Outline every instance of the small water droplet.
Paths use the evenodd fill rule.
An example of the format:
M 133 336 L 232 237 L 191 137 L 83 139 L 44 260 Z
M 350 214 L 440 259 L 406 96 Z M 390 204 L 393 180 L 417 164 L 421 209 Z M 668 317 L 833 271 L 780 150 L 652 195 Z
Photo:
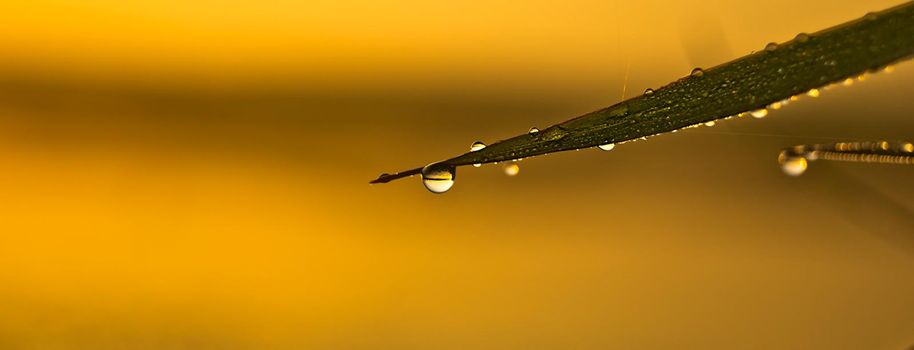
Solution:
M 604 151 L 609 151 L 613 149 L 614 149 L 615 145 L 614 143 L 606 143 L 608 144 L 599 145 L 598 148 Z
M 702 68 L 697 67 L 692 70 L 690 75 L 693 77 L 697 77 L 695 78 L 702 77 L 704 74 L 704 72 Z
M 884 67 L 883 70 L 885 73 L 892 73 L 894 70 L 894 66 L 890 65 L 888 65 Z
M 481 150 L 485 148 L 486 148 L 486 146 L 483 142 L 479 141 L 475 141 L 477 142 L 472 143 L 470 149 L 471 152 L 473 152 Z
M 904 143 L 901 148 L 902 148 L 903 151 L 909 153 L 914 153 L 914 144 L 910 143 Z
M 645 136 L 643 136 L 639 139 L 642 140 L 647 140 L 647 137 Z
M 768 115 L 768 110 L 764 108 L 756 110 L 754 110 L 749 112 L 752 117 L 757 118 L 763 118 Z
M 781 166 L 782 171 L 786 174 L 790 176 L 798 176 L 804 173 L 808 166 L 808 162 L 804 157 L 787 155 L 786 153 L 782 153 L 779 159 Z
M 528 132 L 528 134 L 534 134 L 539 132 L 540 130 L 536 127 L 531 127 Z
M 806 94 L 811 97 L 816 98 L 820 96 L 820 92 L 819 90 L 814 88 L 814 89 L 809 90 Z
M 783 105 L 783 103 L 781 102 L 775 102 L 771 104 L 770 103 L 769 108 L 776 110 L 780 109 Z
M 769 52 L 772 52 L 778 49 L 778 44 L 774 42 L 771 42 L 766 45 L 765 50 Z
M 867 78 L 865 74 L 862 74 L 857 77 L 858 82 L 859 81 L 863 81 L 867 79 L 865 78 Z
M 890 143 L 886 141 L 882 141 L 881 143 L 880 141 L 880 148 L 886 151 L 888 151 L 890 147 Z
M 877 14 L 873 12 L 868 12 L 863 18 L 869 21 L 873 21 L 879 18 Z
M 705 126 L 710 127 L 714 126 L 716 124 L 715 121 L 709 121 L 704 123 Z
M 846 86 L 850 86 L 854 83 L 854 79 L 852 78 L 846 78 L 842 83 L 842 85 Z
M 796 35 L 795 40 L 799 42 L 804 43 L 808 41 L 810 37 L 807 33 L 800 33 Z
M 423 168 L 421 172 L 423 184 L 430 192 L 438 194 L 446 192 L 453 186 L 456 176 L 456 168 L 452 166 L 440 163 L 432 163 Z
M 514 163 L 509 163 L 511 164 L 506 164 L 504 167 L 504 173 L 509 176 L 515 176 L 519 173 L 520 169 L 519 165 L 518 165 Z
M 473 167 L 481 167 L 482 164 L 480 163 L 475 163 L 474 162 Z
M 654 92 L 654 90 L 650 88 L 649 88 L 644 91 L 644 95 L 652 95 Z

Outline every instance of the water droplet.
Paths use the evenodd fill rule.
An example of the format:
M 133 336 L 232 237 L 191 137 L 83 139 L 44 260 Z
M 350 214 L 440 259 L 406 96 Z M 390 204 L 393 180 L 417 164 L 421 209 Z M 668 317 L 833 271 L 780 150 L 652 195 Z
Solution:
M 486 146 L 486 145 L 480 141 L 475 141 L 477 142 L 472 143 L 470 149 L 471 152 L 473 152 L 481 150 L 487 147 Z
M 776 110 L 780 109 L 783 105 L 783 103 L 781 102 L 775 102 L 771 104 L 770 103 L 769 108 Z
M 809 90 L 806 94 L 811 97 L 816 98 L 820 96 L 820 92 L 819 90 L 814 88 L 814 89 Z
M 763 109 L 754 110 L 749 112 L 752 117 L 757 118 L 763 118 L 768 115 L 768 113 L 767 109 Z
M 894 66 L 890 65 L 888 65 L 884 67 L 883 70 L 885 73 L 892 73 L 894 70 Z
M 854 79 L 852 78 L 846 78 L 842 83 L 842 85 L 846 86 L 850 86 L 854 83 Z
M 421 172 L 423 184 L 430 192 L 438 194 L 446 192 L 453 186 L 456 175 L 456 168 L 452 166 L 441 163 L 432 163 L 423 168 Z
M 902 148 L 903 151 L 909 153 L 914 153 L 914 144 L 910 143 L 904 143 L 901 148 Z
M 867 79 L 865 78 L 867 78 L 865 74 L 862 74 L 857 77 L 858 82 L 859 81 L 863 81 Z
M 697 78 L 700 77 L 702 77 L 704 73 L 703 69 L 697 67 L 692 70 L 690 75 Z
M 649 88 L 644 91 L 644 95 L 652 95 L 654 92 L 654 90 L 650 88 Z
M 609 151 L 613 149 L 614 149 L 615 145 L 614 143 L 606 143 L 608 144 L 599 145 L 598 148 L 604 151 Z
M 766 44 L 765 50 L 769 52 L 772 52 L 778 49 L 778 44 L 774 42 L 773 42 Z
M 705 126 L 710 127 L 714 126 L 716 124 L 715 121 L 709 121 L 704 123 Z
M 509 163 L 511 164 L 506 164 L 504 167 L 504 173 L 509 176 L 515 176 L 519 173 L 520 169 L 519 165 L 518 165 L 514 163 Z
M 780 155 L 779 160 L 780 165 L 781 163 L 781 168 L 784 173 L 790 176 L 798 176 L 804 173 L 808 166 L 808 162 L 804 157 L 787 155 L 786 152 Z
M 788 99 L 792 102 L 795 102 L 799 100 L 799 96 L 795 95 L 793 96 L 792 96 Z
M 808 41 L 810 37 L 807 33 L 800 33 L 796 35 L 795 40 L 799 42 L 804 43 Z
M 863 18 L 869 21 L 873 21 L 877 19 L 878 17 L 878 15 L 877 14 L 873 12 L 868 12 Z

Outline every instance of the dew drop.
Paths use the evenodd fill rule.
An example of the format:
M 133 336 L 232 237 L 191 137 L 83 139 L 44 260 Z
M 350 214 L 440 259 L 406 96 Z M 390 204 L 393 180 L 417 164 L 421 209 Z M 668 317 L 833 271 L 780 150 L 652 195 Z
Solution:
M 814 88 L 814 89 L 809 90 L 806 94 L 811 97 L 816 98 L 820 96 L 820 92 L 819 90 Z
M 702 68 L 698 68 L 698 67 L 692 70 L 690 75 L 693 77 L 697 77 L 695 78 L 702 77 L 704 74 L 704 72 Z
M 751 116 L 758 119 L 763 118 L 768 115 L 768 110 L 763 108 L 764 109 L 760 109 L 754 110 L 749 112 Z
M 598 148 L 604 151 L 609 151 L 613 149 L 614 149 L 615 145 L 614 143 L 606 143 L 608 144 L 599 145 Z
M 909 153 L 914 153 L 914 144 L 910 143 L 904 143 L 901 148 L 902 148 L 903 151 Z
M 857 78 L 858 81 L 862 81 L 866 80 L 866 75 L 864 74 L 862 74 L 857 77 Z
M 783 105 L 783 103 L 781 102 L 775 102 L 771 104 L 770 103 L 769 108 L 776 110 L 780 109 Z
M 799 42 L 804 43 L 808 41 L 810 37 L 809 36 L 807 33 L 800 33 L 796 35 L 795 40 Z
M 807 170 L 808 164 L 807 160 L 803 157 L 797 156 L 788 156 L 782 153 L 781 157 L 779 159 L 781 166 L 782 171 L 786 174 L 790 176 L 798 176 L 802 174 Z
M 885 73 L 892 73 L 894 70 L 894 66 L 890 65 L 888 65 L 884 67 L 883 70 Z
M 873 21 L 877 19 L 878 17 L 878 15 L 876 13 L 870 12 L 864 16 L 864 20 L 865 19 L 869 21 Z
M 650 88 L 649 88 L 644 91 L 644 95 L 652 95 L 654 92 L 654 90 Z
M 473 152 L 481 150 L 487 147 L 486 146 L 483 142 L 477 141 L 473 143 L 472 142 L 470 149 L 471 152 Z
M 530 134 L 534 134 L 539 132 L 540 130 L 536 127 L 531 127 L 528 132 Z
M 854 79 L 852 78 L 846 78 L 842 83 L 842 85 L 846 86 L 850 86 L 854 83 Z
M 769 52 L 772 52 L 778 49 L 778 44 L 774 42 L 773 42 L 766 44 L 765 50 Z
M 511 164 L 506 164 L 504 167 L 504 173 L 508 176 L 515 176 L 519 173 L 520 169 L 519 165 L 515 163 L 509 163 Z
M 704 123 L 705 126 L 710 127 L 714 126 L 716 124 L 715 121 L 709 121 Z
M 456 168 L 452 166 L 440 163 L 432 163 L 423 168 L 421 172 L 422 181 L 424 185 L 430 192 L 438 194 L 446 192 L 453 186 L 456 175 Z

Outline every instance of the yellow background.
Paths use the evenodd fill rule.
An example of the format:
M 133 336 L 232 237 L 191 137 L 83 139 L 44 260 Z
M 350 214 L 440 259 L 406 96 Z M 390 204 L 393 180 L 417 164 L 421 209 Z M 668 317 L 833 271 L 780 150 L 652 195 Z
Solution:
M 812 163 L 804 177 L 788 178 L 776 166 L 778 149 L 801 143 L 914 138 L 913 67 L 909 62 L 853 86 L 826 91 L 817 99 L 806 98 L 761 120 L 740 119 L 616 147 L 612 152 L 586 150 L 524 160 L 518 177 L 505 177 L 498 166 L 460 169 L 456 186 L 447 195 L 431 195 L 413 178 L 375 187 L 366 184 L 379 173 L 411 168 L 465 152 L 474 140 L 493 142 L 618 102 L 624 87 L 628 97 L 679 78 L 696 66 L 710 67 L 804 32 L 813 32 L 899 3 L 895 1 L 462 1 L 79 1 L 37 0 L 0 3 L 0 349 L 903 349 L 914 344 L 914 169 L 902 166 Z

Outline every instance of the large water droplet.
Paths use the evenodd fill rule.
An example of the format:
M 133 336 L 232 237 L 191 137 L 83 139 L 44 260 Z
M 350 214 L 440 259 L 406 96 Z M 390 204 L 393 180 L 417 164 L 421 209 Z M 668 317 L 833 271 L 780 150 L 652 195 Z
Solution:
M 814 88 L 814 89 L 809 90 L 806 94 L 811 97 L 816 98 L 820 96 L 820 92 L 819 90 Z
M 749 112 L 752 117 L 757 118 L 763 118 L 768 115 L 768 110 L 763 108 L 763 109 L 754 110 Z
M 807 170 L 808 164 L 807 160 L 803 157 L 797 156 L 792 156 L 782 153 L 779 159 L 781 166 L 782 171 L 786 174 L 792 176 L 798 176 L 802 174 Z
M 692 70 L 690 75 L 693 77 L 702 77 L 704 73 L 703 69 L 698 67 L 697 67 Z
M 515 163 L 509 163 L 511 164 L 506 164 L 504 167 L 504 173 L 509 176 L 515 176 L 519 173 L 520 169 L 519 165 Z
M 608 144 L 599 145 L 598 148 L 604 151 L 609 151 L 613 149 L 614 149 L 615 145 L 614 143 L 606 143 Z
M 778 48 L 778 44 L 774 42 L 770 42 L 772 43 L 768 43 L 765 48 L 766 51 L 771 52 L 776 51 Z
M 456 168 L 447 164 L 439 163 L 432 163 L 423 168 L 421 172 L 422 181 L 424 185 L 430 192 L 438 194 L 446 192 L 453 186 L 456 176 Z
M 644 91 L 644 95 L 652 95 L 654 92 L 654 90 L 650 88 L 649 88 Z
M 808 41 L 810 37 L 809 36 L 807 33 L 800 33 L 796 35 L 795 40 L 799 42 L 804 43 Z
M 532 127 L 530 128 L 528 133 L 530 134 L 534 134 L 539 132 L 540 130 L 536 127 Z
M 481 150 L 485 148 L 486 148 L 486 146 L 483 142 L 479 141 L 475 141 L 477 142 L 472 143 L 470 149 L 471 152 L 473 152 Z

